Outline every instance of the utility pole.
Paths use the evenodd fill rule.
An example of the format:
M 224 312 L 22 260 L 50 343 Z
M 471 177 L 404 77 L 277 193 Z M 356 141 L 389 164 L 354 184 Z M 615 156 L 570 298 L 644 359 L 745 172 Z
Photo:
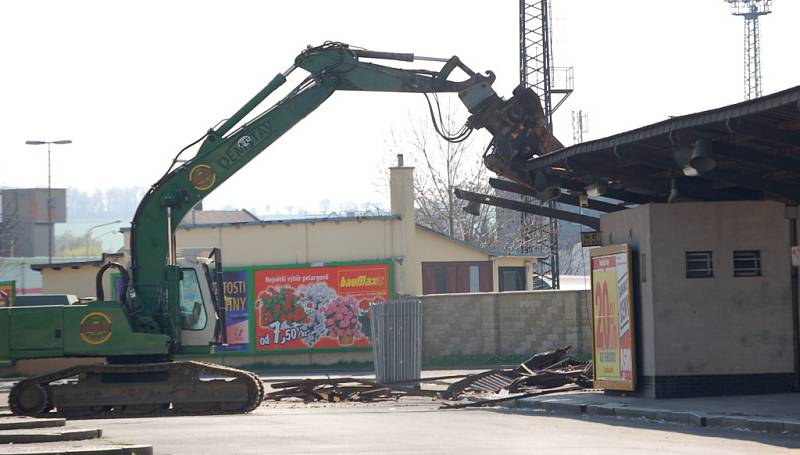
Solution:
M 578 144 L 583 142 L 585 133 L 588 132 L 588 115 L 581 110 L 576 111 L 572 111 L 573 140 L 573 144 Z
M 761 55 L 759 17 L 771 13 L 772 0 L 724 0 L 731 5 L 732 15 L 744 17 L 744 95 L 747 100 L 762 96 Z

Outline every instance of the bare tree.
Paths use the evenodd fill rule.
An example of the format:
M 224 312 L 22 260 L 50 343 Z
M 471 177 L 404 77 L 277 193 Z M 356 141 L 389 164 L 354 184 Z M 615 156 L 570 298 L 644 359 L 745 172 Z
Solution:
M 55 245 L 56 255 L 62 257 L 80 257 L 101 256 L 103 251 L 102 242 L 100 239 L 92 237 L 90 232 L 80 235 L 74 235 L 71 231 L 67 231 L 55 237 Z
M 479 247 L 494 249 L 496 244 L 494 207 L 481 205 L 478 217 L 465 212 L 461 209 L 466 203 L 455 196 L 455 188 L 480 193 L 492 192 L 488 182 L 488 172 L 482 161 L 483 147 L 471 138 L 458 142 L 447 141 L 438 134 L 429 117 L 412 119 L 412 127 L 401 135 L 393 130 L 389 148 L 393 155 L 401 153 L 415 166 L 414 181 L 416 216 L 417 223 L 455 239 L 462 240 Z M 466 114 L 456 110 L 448 103 L 439 117 L 440 128 L 447 132 L 458 129 Z
M 589 249 L 582 246 L 579 240 L 578 242 L 564 243 L 559 245 L 559 258 L 560 264 L 559 269 L 562 275 L 589 275 Z

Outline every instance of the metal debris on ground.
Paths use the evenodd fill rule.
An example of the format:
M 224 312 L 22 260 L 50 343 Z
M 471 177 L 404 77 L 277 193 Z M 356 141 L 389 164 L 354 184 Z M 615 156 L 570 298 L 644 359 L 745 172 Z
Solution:
M 265 400 L 279 400 L 287 398 L 301 398 L 304 402 L 323 401 L 335 402 L 346 401 L 355 401 L 364 402 L 397 399 L 403 396 L 416 396 L 436 398 L 436 392 L 400 386 L 396 384 L 385 384 L 358 378 L 351 378 L 308 379 L 289 381 L 271 384 L 274 391 L 265 395 Z
M 569 391 L 592 387 L 592 362 L 580 361 L 568 356 L 571 345 L 566 347 L 536 354 L 515 368 L 494 369 L 474 374 L 456 375 L 417 379 L 409 381 L 382 383 L 359 378 L 335 378 L 294 380 L 271 384 L 273 391 L 265 395 L 265 400 L 300 399 L 307 403 L 317 401 L 339 402 L 344 401 L 367 402 L 395 400 L 405 396 L 426 397 L 443 401 L 443 407 L 448 409 L 468 407 L 490 406 L 503 402 L 552 393 Z M 431 390 L 417 387 L 422 384 L 447 384 L 446 390 Z M 457 378 L 455 382 L 442 382 Z
M 592 387 L 592 362 L 580 361 L 566 355 L 572 346 L 536 354 L 515 368 L 489 370 L 481 373 L 470 375 L 454 383 L 441 393 L 441 397 L 446 400 L 472 400 L 465 403 L 445 403 L 443 407 L 452 408 L 488 406 L 503 402 L 552 393 L 575 390 Z
M 537 391 L 505 396 L 500 398 L 485 399 L 474 401 L 469 401 L 454 403 L 447 402 L 443 404 L 441 408 L 450 409 L 455 409 L 471 407 L 475 407 L 492 406 L 504 402 L 548 394 L 578 390 L 583 388 L 576 384 L 569 384 L 564 386 L 547 389 L 541 389 Z

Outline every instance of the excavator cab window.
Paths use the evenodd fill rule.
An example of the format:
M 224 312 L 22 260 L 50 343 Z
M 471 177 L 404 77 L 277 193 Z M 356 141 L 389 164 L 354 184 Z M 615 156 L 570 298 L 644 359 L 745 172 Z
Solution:
M 207 317 L 202 294 L 196 271 L 190 268 L 183 268 L 183 277 L 180 283 L 180 312 L 182 329 L 187 330 L 203 330 L 207 322 Z

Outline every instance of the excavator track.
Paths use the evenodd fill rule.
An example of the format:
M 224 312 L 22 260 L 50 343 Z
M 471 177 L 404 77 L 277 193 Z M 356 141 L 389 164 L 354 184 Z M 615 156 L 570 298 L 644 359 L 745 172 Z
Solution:
M 264 396 L 264 385 L 254 373 L 224 366 L 194 361 L 173 361 L 169 362 L 134 364 L 104 364 L 72 367 L 51 373 L 26 379 L 15 384 L 9 394 L 9 406 L 15 415 L 31 416 L 56 415 L 74 418 L 95 418 L 248 413 L 258 407 Z

